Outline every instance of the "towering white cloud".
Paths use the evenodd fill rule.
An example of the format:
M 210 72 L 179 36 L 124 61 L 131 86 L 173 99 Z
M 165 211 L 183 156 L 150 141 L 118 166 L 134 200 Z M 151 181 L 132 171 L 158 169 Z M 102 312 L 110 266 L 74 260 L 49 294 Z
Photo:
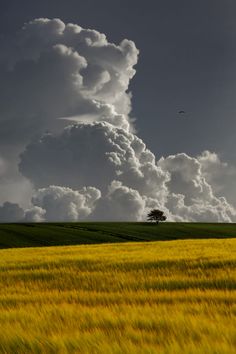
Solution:
M 108 192 L 104 197 L 100 199 L 94 212 L 91 217 L 92 219 L 103 220 L 125 221 L 134 220 L 142 220 L 144 216 L 146 204 L 144 198 L 140 195 L 138 191 L 123 185 L 120 181 L 113 181 L 108 188 Z
M 217 196 L 225 196 L 227 200 L 231 203 L 236 206 L 236 190 L 235 186 L 236 176 L 236 166 L 234 166 L 222 161 L 217 154 L 209 151 L 205 151 L 197 157 L 198 161 L 200 162 L 203 175 L 208 183 L 211 185 L 214 192 Z
M 105 35 L 94 30 L 84 29 L 79 26 L 71 24 L 65 24 L 60 19 L 36 19 L 28 23 L 13 36 L 6 38 L 2 36 L 0 40 L 1 49 L 0 58 L 0 145 L 1 158 L 11 167 L 10 175 L 1 162 L 0 169 L 0 202 L 6 200 L 8 194 L 12 201 L 15 194 L 17 203 L 25 204 L 23 193 L 28 196 L 31 192 L 31 184 L 17 172 L 18 156 L 30 140 L 37 138 L 46 131 L 59 131 L 68 124 L 67 119 L 89 122 L 98 121 L 109 121 L 116 126 L 130 129 L 130 124 L 128 116 L 131 108 L 130 95 L 127 91 L 129 83 L 135 72 L 133 67 L 137 61 L 138 51 L 132 41 L 124 40 L 118 45 L 108 42 Z
M 42 132 L 46 129 L 57 129 L 61 122 L 56 118 L 72 116 L 76 119 L 105 120 L 111 121 L 115 125 L 128 127 L 128 114 L 130 110 L 130 96 L 127 92 L 129 82 L 135 73 L 133 66 L 137 63 L 138 51 L 132 41 L 124 40 L 118 45 L 108 42 L 105 35 L 93 30 L 87 30 L 72 24 L 64 24 L 60 19 L 36 19 L 26 24 L 13 38 L 3 39 L 1 43 L 0 64 L 0 140 L 4 142 L 7 132 L 7 140 L 14 144 L 18 141 L 25 141 L 38 133 Z
M 135 135 L 120 128 L 115 127 L 105 122 L 100 123 L 82 124 L 66 127 L 62 133 L 57 135 L 47 134 L 37 141 L 29 145 L 21 156 L 20 171 L 32 181 L 36 187 L 48 186 L 53 183 L 75 189 L 88 185 L 98 188 L 102 193 L 102 198 L 92 215 L 94 218 L 120 220 L 141 220 L 145 218 L 148 207 L 158 206 L 166 209 L 170 219 L 174 220 L 209 221 L 230 221 L 235 219 L 235 212 L 233 207 L 228 204 L 225 198 L 219 198 L 215 196 L 211 186 L 206 180 L 203 172 L 201 163 L 197 158 L 193 158 L 183 153 L 162 158 L 156 163 L 154 155 L 148 150 L 143 142 Z
M 32 222 L 36 222 L 51 221 L 45 219 L 46 210 L 41 208 L 41 207 L 36 206 L 32 206 L 31 208 L 25 210 L 24 217 L 21 221 Z
M 20 170 L 23 174 L 33 182 L 36 187 L 41 187 L 53 184 L 70 187 L 76 189 L 80 188 L 86 185 L 92 185 L 106 193 L 108 185 L 115 179 L 119 179 L 123 183 L 129 187 L 137 189 L 140 193 L 148 196 L 158 198 L 162 201 L 164 201 L 167 191 L 165 184 L 169 177 L 168 172 L 164 172 L 161 168 L 156 165 L 154 155 L 148 150 L 143 142 L 135 135 L 121 128 L 117 128 L 105 122 L 100 123 L 82 124 L 70 126 L 64 129 L 62 133 L 58 135 L 46 134 L 40 139 L 27 146 L 21 157 Z
M 158 163 L 164 170 L 169 172 L 171 177 L 167 185 L 170 192 L 168 198 L 167 207 L 171 210 L 173 214 L 179 216 L 184 220 L 197 221 L 211 221 L 228 222 L 236 219 L 236 213 L 234 207 L 228 203 L 225 198 L 216 196 L 211 186 L 205 177 L 206 173 L 203 172 L 204 168 L 200 158 L 194 158 L 183 153 L 175 155 L 172 155 L 166 158 L 161 158 Z M 216 157 L 216 154 L 211 154 Z M 208 180 L 210 179 L 208 175 Z
M 157 160 L 142 140 L 135 135 L 130 116 L 131 106 L 131 95 L 129 91 L 129 83 L 135 73 L 134 67 L 137 62 L 138 51 L 133 42 L 125 39 L 118 45 L 109 42 L 104 34 L 72 24 L 65 24 L 59 19 L 36 19 L 26 24 L 15 36 L 1 42 L 0 67 L 0 145 L 2 149 L 0 163 L 0 180 L 5 181 L 9 163 L 14 165 L 12 178 L 28 185 L 28 194 L 32 187 L 36 190 L 30 204 L 23 214 L 23 220 L 43 221 L 77 220 L 86 218 L 104 220 L 143 220 L 150 208 L 158 207 L 163 209 L 170 220 L 215 221 L 235 221 L 235 209 L 223 196 L 230 193 L 222 186 L 224 175 L 235 177 L 235 172 L 229 173 L 228 166 L 220 161 L 216 154 L 206 152 L 195 158 L 182 153 Z M 13 152 L 8 156 L 9 144 Z M 229 200 L 236 205 L 236 197 Z M 16 168 L 19 161 L 20 175 Z M 70 125 L 72 121 L 77 124 Z
M 32 202 L 34 206 L 27 214 L 28 219 L 32 218 L 30 214 L 34 213 L 34 218 L 39 215 L 47 221 L 75 221 L 86 218 L 93 211 L 96 201 L 101 197 L 100 191 L 93 187 L 84 188 L 79 191 L 75 191 L 69 188 L 56 186 L 50 186 L 47 188 L 43 188 L 38 190 L 32 198 Z
M 185 195 L 185 202 L 187 205 L 191 205 L 192 201 L 198 199 L 205 201 L 211 201 L 213 195 L 211 186 L 207 183 L 205 178 L 202 173 L 201 168 L 201 164 L 196 158 L 190 157 L 184 153 L 175 155 L 171 155 L 166 158 L 161 158 L 158 163 L 162 168 L 162 169 L 171 173 L 171 177 L 168 183 L 168 187 L 173 193 Z

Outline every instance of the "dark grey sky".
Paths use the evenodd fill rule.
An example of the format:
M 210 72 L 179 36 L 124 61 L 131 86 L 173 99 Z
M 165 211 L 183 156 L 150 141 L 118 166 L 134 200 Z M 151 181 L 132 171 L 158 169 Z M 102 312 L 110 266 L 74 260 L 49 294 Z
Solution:
M 85 0 L 23 0 L 7 1 L 1 0 L 0 11 L 0 30 L 2 35 L 14 32 L 25 22 L 37 17 L 59 17 L 65 22 L 74 22 L 86 28 L 93 28 L 105 33 L 110 41 L 118 42 L 124 38 L 132 39 L 140 50 L 140 56 L 136 75 L 131 84 L 131 89 L 133 93 L 133 116 L 137 117 L 136 125 L 138 133 L 157 156 L 180 152 L 185 152 L 191 155 L 195 155 L 206 149 L 212 150 L 222 155 L 224 159 L 234 161 L 235 157 L 236 103 L 235 97 L 236 85 L 236 2 L 232 0 L 148 0 L 144 1 L 130 0 Z M 177 115 L 179 109 L 184 109 L 188 114 L 181 116 Z

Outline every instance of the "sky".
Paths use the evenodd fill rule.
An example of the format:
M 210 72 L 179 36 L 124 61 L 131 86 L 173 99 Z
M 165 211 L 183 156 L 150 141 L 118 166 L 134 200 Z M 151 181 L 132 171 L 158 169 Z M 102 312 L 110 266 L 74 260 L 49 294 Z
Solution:
M 93 0 L 7 1 L 2 0 L 0 6 L 0 38 L 2 49 L 0 73 L 2 94 L 0 116 L 0 201 L 3 205 L 0 211 L 0 220 L 8 217 L 10 208 L 15 208 L 17 221 L 22 216 L 36 220 L 53 219 L 47 203 L 48 194 L 55 201 L 55 194 L 61 193 L 61 218 L 73 218 L 124 219 L 128 214 L 131 219 L 140 220 L 151 207 L 163 207 L 171 220 L 193 220 L 234 221 L 236 204 L 235 181 L 235 124 L 236 103 L 234 96 L 236 82 L 235 67 L 236 5 L 234 1 L 204 0 L 195 1 L 153 0 L 142 1 L 122 0 L 114 2 L 106 0 L 97 1 Z M 100 54 L 91 49 L 91 44 L 77 44 L 76 40 L 65 34 L 63 41 L 57 38 L 60 25 L 55 23 L 54 33 L 47 24 L 28 25 L 22 33 L 21 29 L 25 24 L 41 18 L 58 19 L 64 24 L 73 23 L 85 29 L 92 29 L 104 34 L 112 49 L 107 50 L 107 44 L 100 44 Z M 66 143 L 74 162 L 70 164 L 65 153 L 66 173 L 65 166 L 52 164 L 58 155 L 57 146 Z M 97 139 L 104 142 L 101 161 L 88 152 L 94 150 L 83 142 L 86 133 L 90 142 Z M 119 149 L 115 150 L 98 134 L 103 128 L 105 136 L 111 135 Z M 80 70 L 84 84 L 79 83 L 75 93 L 71 77 Z M 69 130 L 61 117 L 70 117 L 70 121 L 77 124 L 77 131 Z M 124 138 L 130 150 L 122 155 L 122 162 L 117 161 Z M 143 142 L 142 154 L 132 145 L 137 136 Z M 78 140 L 77 156 L 69 137 Z M 64 202 L 72 197 L 77 192 L 77 197 L 65 207 Z M 70 203 L 75 204 L 75 212 L 64 213 L 72 207 Z M 111 130 L 119 128 L 125 130 L 116 134 Z M 106 178 L 99 176 L 101 165 Z M 90 196 L 93 203 L 89 207 L 87 201 Z M 125 39 L 130 40 L 129 44 L 120 44 Z M 88 168 L 85 156 L 90 155 Z M 108 155 L 113 167 L 106 161 Z M 113 127 L 104 125 L 103 119 Z M 138 180 L 132 169 L 140 175 Z M 121 62 L 119 50 L 124 57 Z M 88 191 L 82 188 L 96 188 Z M 40 31 L 45 31 L 40 39 Z M 178 114 L 181 109 L 186 114 Z M 78 124 L 83 119 L 83 126 Z M 48 45 L 47 38 L 52 40 Z

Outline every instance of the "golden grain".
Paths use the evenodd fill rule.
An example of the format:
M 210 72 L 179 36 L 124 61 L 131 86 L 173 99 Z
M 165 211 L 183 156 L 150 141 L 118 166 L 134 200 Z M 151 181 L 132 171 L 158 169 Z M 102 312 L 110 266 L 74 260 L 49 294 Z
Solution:
M 0 352 L 9 354 L 46 353 L 177 353 L 218 353 L 223 354 L 236 352 L 236 240 L 232 239 L 224 240 L 197 240 L 100 245 L 0 250 Z

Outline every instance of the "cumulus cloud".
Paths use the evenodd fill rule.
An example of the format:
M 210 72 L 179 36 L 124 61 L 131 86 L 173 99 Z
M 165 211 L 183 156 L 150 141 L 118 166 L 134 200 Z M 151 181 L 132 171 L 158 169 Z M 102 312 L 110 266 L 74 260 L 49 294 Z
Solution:
M 33 182 L 36 187 L 48 186 L 53 183 L 62 186 L 66 186 L 77 189 L 89 184 L 102 191 L 102 197 L 98 204 L 97 208 L 92 215 L 95 219 L 132 220 L 144 220 L 148 208 L 156 206 L 165 208 L 170 220 L 213 221 L 233 221 L 235 216 L 234 208 L 227 203 L 226 199 L 216 197 L 211 186 L 207 181 L 202 170 L 202 166 L 200 161 L 183 153 L 162 158 L 156 163 L 154 155 L 148 150 L 142 140 L 135 135 L 122 129 L 105 122 L 100 123 L 80 124 L 67 127 L 62 133 L 57 135 L 47 134 L 27 147 L 21 158 L 20 169 L 23 174 Z
M 215 153 L 208 151 L 204 151 L 201 155 L 197 156 L 198 161 L 200 162 L 203 175 L 208 183 L 210 184 L 214 192 L 218 196 L 225 196 L 230 203 L 236 207 L 236 190 L 235 186 L 236 176 L 236 166 L 233 165 L 226 162 L 221 161 L 220 157 Z
M 113 181 L 109 187 L 108 192 L 105 197 L 100 199 L 96 209 L 92 216 L 92 219 L 102 220 L 125 221 L 133 221 L 142 220 L 144 216 L 145 205 L 145 201 L 139 193 L 138 191 L 123 185 L 120 181 Z
M 211 186 L 207 183 L 205 178 L 202 173 L 201 169 L 201 165 L 199 161 L 195 158 L 191 157 L 184 153 L 179 153 L 181 154 L 171 155 L 166 158 L 161 158 L 158 163 L 162 168 L 164 170 L 170 172 L 171 176 L 170 180 L 168 182 L 168 186 L 171 191 L 176 194 L 181 194 L 185 195 L 185 202 L 187 205 L 191 204 L 194 199 L 199 199 L 207 201 L 210 201 L 213 197 Z
M 34 194 L 31 201 L 31 207 L 25 209 L 25 210 L 15 203 L 5 202 L 0 208 L 0 222 L 40 222 L 45 221 L 49 222 L 56 221 L 58 222 L 63 221 L 76 221 L 84 219 L 90 215 L 95 208 L 97 200 L 102 196 L 99 190 L 93 187 L 85 187 L 78 191 L 73 190 L 69 188 L 57 186 L 50 186 L 47 188 L 38 189 Z
M 117 128 L 106 122 L 101 123 L 83 124 L 75 125 L 65 128 L 63 132 L 57 135 L 47 134 L 40 139 L 28 145 L 21 157 L 20 172 L 32 181 L 36 187 L 48 186 L 53 183 L 57 185 L 66 186 L 76 189 L 86 186 L 94 186 L 99 189 L 104 193 L 111 182 L 116 179 L 120 180 L 124 185 L 137 190 L 142 194 L 164 201 L 167 192 L 165 184 L 169 177 L 168 172 L 164 172 L 161 168 L 156 165 L 154 155 L 147 149 L 145 144 L 135 135 L 121 128 Z
M 170 220 L 185 221 L 236 221 L 235 207 L 227 202 L 236 203 L 236 198 L 224 184 L 225 177 L 231 184 L 235 177 L 235 170 L 219 159 L 218 155 L 207 151 L 196 157 L 191 157 L 184 153 L 164 157 L 156 161 L 155 157 L 145 144 L 135 133 L 130 116 L 132 95 L 129 91 L 129 83 L 135 73 L 134 67 L 137 62 L 138 51 L 134 43 L 126 39 L 117 45 L 109 42 L 105 35 L 94 30 L 82 28 L 74 24 L 65 24 L 59 19 L 48 20 L 40 18 L 27 23 L 16 35 L 1 42 L 0 65 L 0 143 L 2 147 L 0 162 L 0 181 L 8 180 L 9 165 L 13 166 L 11 175 L 12 179 L 28 186 L 27 195 L 34 193 L 29 206 L 23 212 L 23 220 L 42 221 L 74 221 L 87 218 L 95 220 L 144 220 L 150 208 L 162 208 Z M 7 156 L 9 143 L 12 147 L 12 157 Z M 7 211 L 10 205 L 0 207 Z
M 25 210 L 24 217 L 23 221 L 30 222 L 39 222 L 48 221 L 45 218 L 46 210 L 41 208 L 41 207 L 36 206 L 32 206 L 31 208 Z
M 51 186 L 47 188 L 43 188 L 36 191 L 32 199 L 32 208 L 25 210 L 24 221 L 31 221 L 35 222 L 46 221 L 64 221 L 93 220 L 136 221 L 141 220 L 145 220 L 148 209 L 156 207 L 160 207 L 156 200 L 145 196 L 141 196 L 138 191 L 123 185 L 121 181 L 113 181 L 108 187 L 107 193 L 102 196 L 99 190 L 93 187 L 84 187 L 83 189 L 76 191 L 69 188 L 57 186 Z M 164 208 L 165 211 L 168 215 L 168 210 Z
M 0 145 L 1 157 L 4 161 L 4 165 L 0 161 L 0 172 L 1 182 L 0 201 L 6 200 L 6 194 L 10 192 L 8 180 L 11 179 L 14 190 L 24 190 L 27 197 L 31 192 L 30 184 L 17 172 L 18 156 L 29 141 L 37 138 L 46 131 L 58 132 L 68 124 L 68 119 L 81 122 L 108 121 L 118 127 L 122 127 L 127 130 L 131 129 L 129 114 L 131 107 L 131 94 L 128 90 L 129 82 L 135 73 L 134 65 L 137 63 L 138 51 L 133 42 L 125 39 L 118 45 L 109 42 L 104 34 L 94 30 L 84 29 L 74 24 L 65 24 L 59 19 L 49 19 L 39 18 L 25 24 L 16 34 L 9 37 L 2 36 L 0 40 L 1 49 L 0 58 Z M 10 177 L 5 171 L 5 164 L 13 166 Z M 17 198 L 17 202 L 24 204 L 23 198 Z M 28 184 L 28 190 L 24 189 Z
M 173 220 L 173 216 L 161 200 L 162 199 L 148 197 L 148 196 L 140 194 L 138 190 L 123 185 L 121 181 L 115 180 L 108 186 L 107 194 L 100 198 L 94 211 L 89 218 L 93 220 L 98 220 L 129 221 L 142 221 L 146 220 L 147 214 L 151 209 L 156 208 L 160 208 L 164 211 L 167 216 L 169 220 Z
M 101 195 L 99 190 L 93 187 L 84 188 L 79 191 L 75 191 L 69 188 L 57 186 L 50 186 L 47 188 L 43 188 L 38 190 L 35 194 L 32 199 L 33 208 L 27 212 L 27 217 L 32 220 L 32 219 L 37 217 L 39 222 L 41 217 L 47 221 L 75 221 L 86 218 L 93 210 L 95 206 L 96 201 L 100 198 Z
M 203 171 L 204 168 L 200 159 L 191 157 L 184 153 L 172 155 L 165 158 L 161 158 L 158 163 L 164 170 L 169 172 L 171 177 L 167 184 L 169 191 L 167 206 L 171 212 L 184 220 L 195 221 L 212 221 L 227 222 L 235 220 L 236 214 L 234 207 L 228 203 L 225 198 L 216 196 L 211 186 L 208 182 Z
M 204 201 L 200 199 L 193 200 L 191 205 L 185 205 L 185 196 L 182 194 L 175 194 L 170 193 L 167 202 L 166 207 L 172 212 L 172 216 L 173 220 L 178 221 L 217 222 L 230 222 L 236 220 L 236 213 L 234 207 L 227 202 L 225 198 L 222 197 L 218 198 L 214 198 L 209 202 Z
M 0 44 L 3 49 L 0 55 L 0 123 L 1 141 L 4 141 L 7 133 L 7 140 L 15 144 L 19 140 L 26 140 L 37 133 L 42 132 L 46 129 L 55 129 L 64 122 L 60 121 L 56 118 L 72 116 L 76 119 L 90 116 L 90 119 L 107 120 L 118 126 L 129 127 L 130 95 L 127 91 L 130 80 L 136 72 L 133 67 L 137 62 L 138 51 L 132 41 L 124 40 L 118 45 L 109 43 L 105 35 L 94 30 L 84 29 L 77 25 L 71 24 L 65 24 L 59 19 L 52 20 L 41 18 L 27 23 L 14 37 L 2 39 Z

